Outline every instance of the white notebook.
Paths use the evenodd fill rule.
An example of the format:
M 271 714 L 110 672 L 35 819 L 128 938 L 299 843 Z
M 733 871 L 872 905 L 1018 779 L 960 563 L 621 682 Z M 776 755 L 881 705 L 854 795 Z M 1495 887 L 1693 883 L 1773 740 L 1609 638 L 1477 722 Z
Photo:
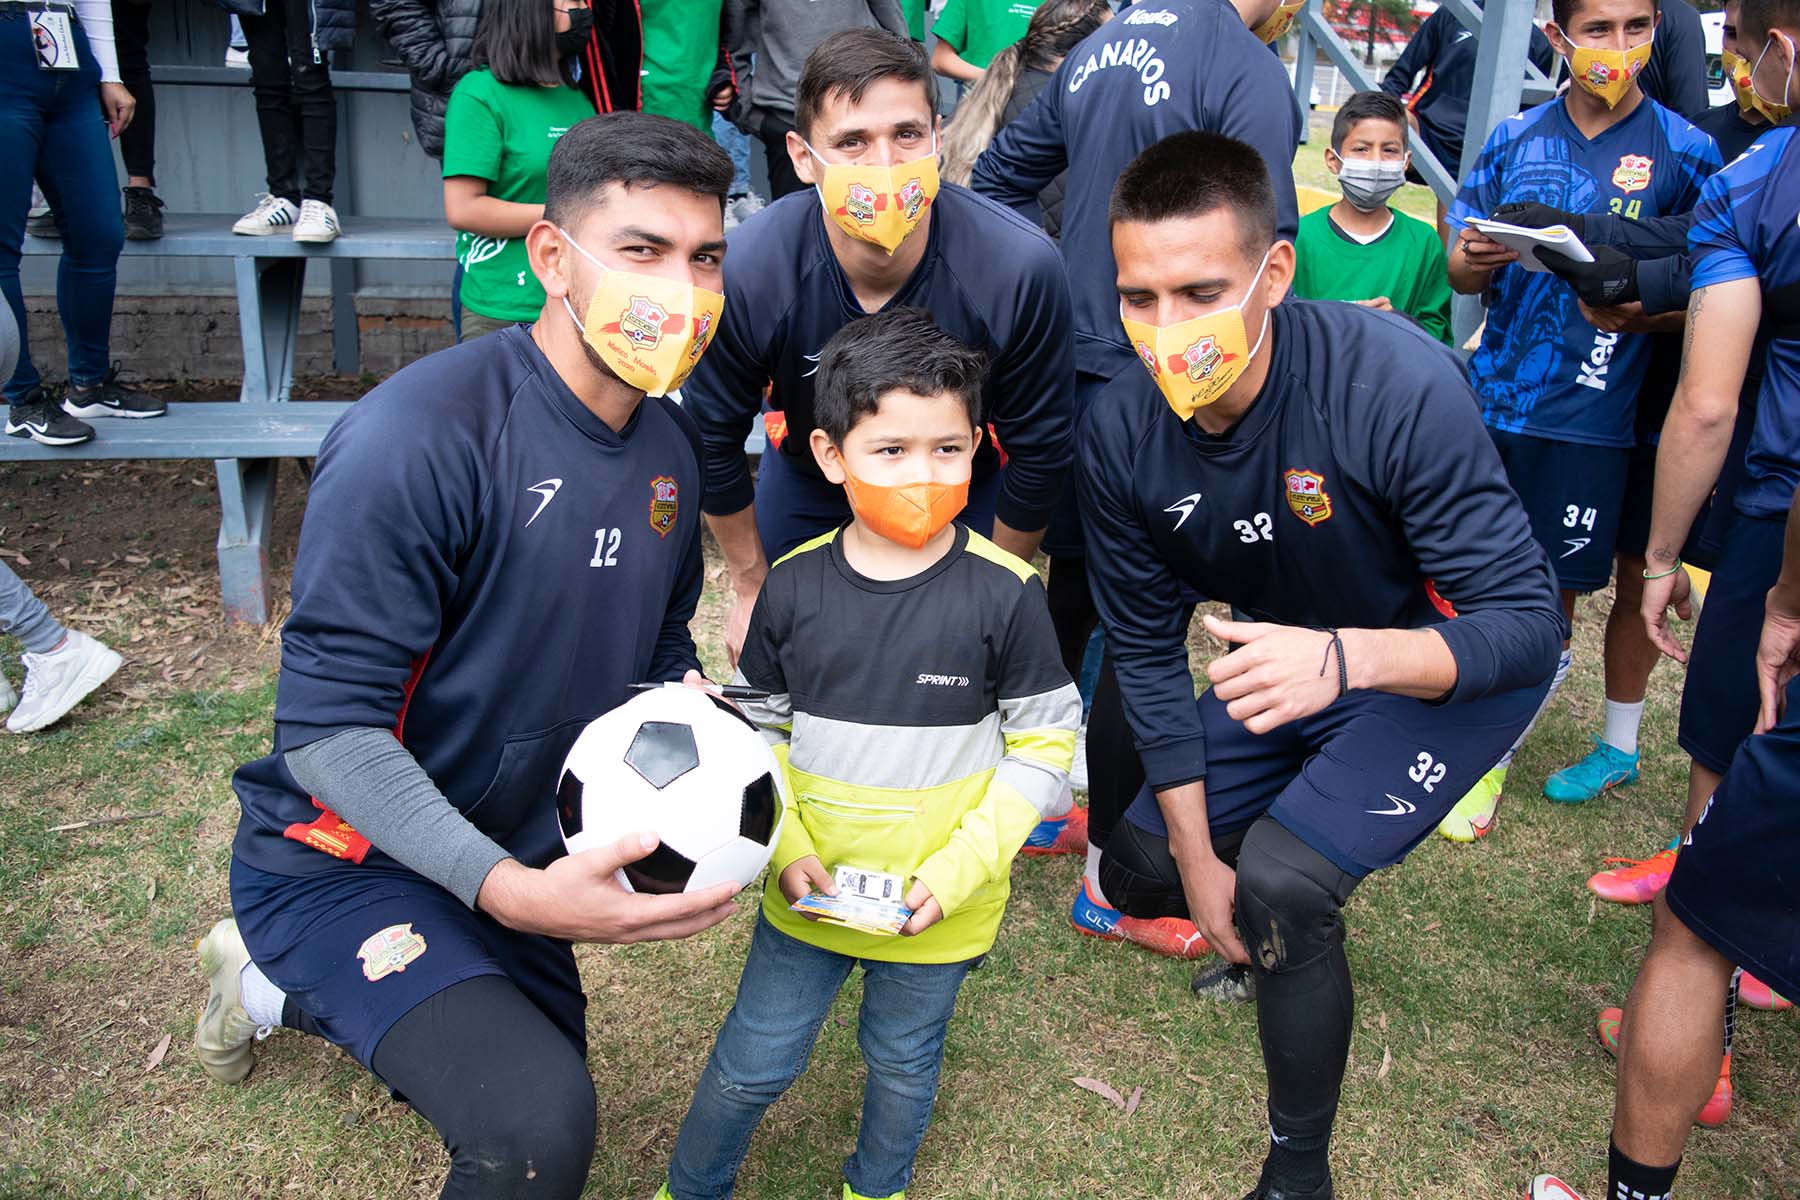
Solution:
M 1593 262 L 1593 256 L 1583 242 L 1567 226 L 1557 225 L 1540 228 L 1526 227 L 1479 217 L 1470 217 L 1468 224 L 1490 238 L 1518 252 L 1520 265 L 1529 271 L 1542 272 L 1549 270 L 1536 256 L 1538 248 L 1549 248 L 1578 262 Z

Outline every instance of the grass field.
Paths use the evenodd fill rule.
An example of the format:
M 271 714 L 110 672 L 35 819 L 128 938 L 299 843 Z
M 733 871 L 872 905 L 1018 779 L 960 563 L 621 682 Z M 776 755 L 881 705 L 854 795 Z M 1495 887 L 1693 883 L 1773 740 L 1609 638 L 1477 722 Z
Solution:
M 343 1198 L 434 1196 L 447 1160 L 430 1129 L 333 1047 L 287 1032 L 268 1039 L 244 1087 L 211 1085 L 190 1053 L 192 1022 L 203 999 L 190 944 L 227 910 L 228 843 L 238 815 L 229 774 L 268 747 L 277 655 L 274 631 L 222 627 L 209 546 L 217 516 L 207 472 L 181 464 L 9 468 L 0 498 L 0 551 L 68 620 L 124 649 L 130 661 L 117 680 L 50 733 L 0 741 L 0 1197 Z M 1346 910 L 1358 999 L 1355 1039 L 1333 1159 L 1345 1200 L 1439 1197 L 1516 1200 L 1532 1173 L 1553 1168 L 1600 1193 L 1614 1069 L 1591 1036 L 1596 1010 L 1623 998 L 1648 933 L 1648 912 L 1597 903 L 1581 884 L 1606 855 L 1644 855 L 1668 837 L 1682 807 L 1685 761 L 1673 740 L 1680 671 L 1665 663 L 1652 681 L 1642 782 L 1580 809 L 1553 807 L 1536 796 L 1544 775 L 1583 752 L 1601 709 L 1598 633 L 1609 599 L 1599 596 L 1582 609 L 1574 674 L 1516 766 L 1496 833 L 1474 848 L 1429 839 L 1403 867 L 1368 880 Z M 1236 1200 L 1250 1187 L 1265 1144 L 1262 1071 L 1252 1009 L 1196 1003 L 1185 966 L 1074 935 L 1065 918 L 1080 866 L 1062 858 L 1017 863 L 1012 904 L 993 954 L 967 985 L 949 1040 L 941 1098 L 911 1194 L 917 1198 Z M 644 1200 L 654 1191 L 712 1035 L 729 1005 L 753 918 L 748 910 L 718 931 L 680 944 L 581 949 L 602 1130 L 588 1195 L 606 1200 Z M 1751 1011 L 1739 1019 L 1736 1111 L 1722 1130 L 1694 1132 L 1679 1190 L 1695 1200 L 1772 1200 L 1800 1195 L 1800 1020 Z M 809 1073 L 771 1113 L 752 1149 L 738 1192 L 746 1200 L 826 1200 L 852 1143 L 860 1093 L 853 984 L 828 1022 Z M 708 665 L 721 672 L 722 573 L 715 560 L 697 629 Z M 273 554 L 284 578 L 304 488 L 287 472 Z M 1070 1082 L 1078 1075 L 1145 1092 L 1131 1117 Z M 58 825 L 146 813 L 155 817 L 60 831 Z M 1430 195 L 1408 188 L 1406 206 L 1430 220 Z M 1324 142 L 1300 150 L 1303 179 Z M 1195 663 L 1217 652 L 1196 634 Z

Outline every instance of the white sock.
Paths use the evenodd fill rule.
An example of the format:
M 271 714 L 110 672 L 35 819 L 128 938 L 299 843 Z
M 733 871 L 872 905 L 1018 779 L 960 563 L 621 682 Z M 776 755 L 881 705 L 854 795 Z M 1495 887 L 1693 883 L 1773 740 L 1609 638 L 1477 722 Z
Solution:
M 1074 806 L 1074 794 L 1071 786 L 1066 781 L 1057 799 L 1050 807 L 1051 811 L 1043 813 L 1041 819 L 1047 821 L 1059 820 L 1067 816 Z
M 1572 662 L 1572 650 L 1565 647 L 1561 652 L 1557 668 L 1553 676 L 1550 686 L 1539 708 L 1512 746 L 1496 765 L 1499 770 L 1509 767 L 1516 753 L 1520 749 L 1552 702 L 1567 676 Z
M 1107 907 L 1113 907 L 1105 897 L 1098 878 L 1098 868 L 1104 849 L 1090 842 L 1087 852 L 1085 871 L 1085 878 L 1090 896 L 1099 903 Z
M 253 961 L 245 965 L 240 974 L 241 1004 L 250 1020 L 261 1026 L 280 1026 L 286 995 L 267 978 Z
M 1615 702 L 1609 699 L 1605 701 L 1605 720 L 1602 741 L 1626 754 L 1635 754 L 1638 749 L 1638 734 L 1645 705 L 1643 701 L 1632 703 Z

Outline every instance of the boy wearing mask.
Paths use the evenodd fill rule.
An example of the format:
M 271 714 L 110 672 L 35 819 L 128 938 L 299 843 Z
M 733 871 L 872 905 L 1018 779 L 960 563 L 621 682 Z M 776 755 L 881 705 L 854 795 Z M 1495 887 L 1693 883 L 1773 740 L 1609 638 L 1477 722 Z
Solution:
M 961 983 L 992 945 L 1007 900 L 1011 860 L 1065 787 L 1082 705 L 1060 656 L 1041 585 L 1032 567 L 953 519 L 965 506 L 983 423 L 980 389 L 986 358 L 941 330 L 924 308 L 900 307 L 854 321 L 820 350 L 809 449 L 821 474 L 848 494 L 850 520 L 802 544 L 772 566 L 754 608 L 736 679 L 770 695 L 744 708 L 787 761 L 792 796 L 737 997 L 700 1078 L 658 1200 L 709 1200 L 728 1196 L 761 1115 L 801 1073 L 833 1000 L 859 961 L 866 975 L 858 1035 L 869 1072 L 857 1148 L 844 1165 L 846 1200 L 903 1196 L 934 1104 L 946 1030 Z M 809 920 L 789 907 L 814 891 L 836 896 L 846 877 L 885 878 L 910 913 L 898 936 Z
M 1334 205 L 1307 214 L 1299 222 L 1295 294 L 1304 299 L 1349 301 L 1382 311 L 1397 311 L 1415 320 L 1440 341 L 1450 343 L 1450 298 L 1444 250 L 1431 226 L 1389 207 L 1388 200 L 1404 182 L 1408 163 L 1405 112 L 1399 101 L 1380 91 L 1365 91 L 1351 96 L 1334 119 L 1331 146 L 1325 156 L 1328 168 L 1338 177 L 1344 197 Z

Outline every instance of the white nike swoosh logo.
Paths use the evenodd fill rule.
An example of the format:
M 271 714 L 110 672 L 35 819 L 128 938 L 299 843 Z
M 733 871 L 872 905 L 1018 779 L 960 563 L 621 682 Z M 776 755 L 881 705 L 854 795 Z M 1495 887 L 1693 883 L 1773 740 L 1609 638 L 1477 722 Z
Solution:
M 563 483 L 562 478 L 551 478 L 526 488 L 528 492 L 537 494 L 541 496 L 540 504 L 526 523 L 527 528 L 541 514 L 555 496 Z
M 1571 548 L 1558 557 L 1567 557 L 1587 547 L 1591 543 L 1591 538 L 1572 538 L 1570 539 L 1564 539 L 1566 544 Z
M 1364 810 L 1373 815 L 1409 815 L 1416 812 L 1416 805 L 1409 801 L 1402 799 L 1391 794 L 1386 794 L 1386 799 L 1392 803 L 1393 807 L 1379 810 Z
M 1179 512 L 1180 516 L 1173 529 L 1178 530 L 1189 516 L 1202 497 L 1202 493 L 1193 493 L 1177 501 L 1163 511 L 1170 513 L 1175 513 Z

